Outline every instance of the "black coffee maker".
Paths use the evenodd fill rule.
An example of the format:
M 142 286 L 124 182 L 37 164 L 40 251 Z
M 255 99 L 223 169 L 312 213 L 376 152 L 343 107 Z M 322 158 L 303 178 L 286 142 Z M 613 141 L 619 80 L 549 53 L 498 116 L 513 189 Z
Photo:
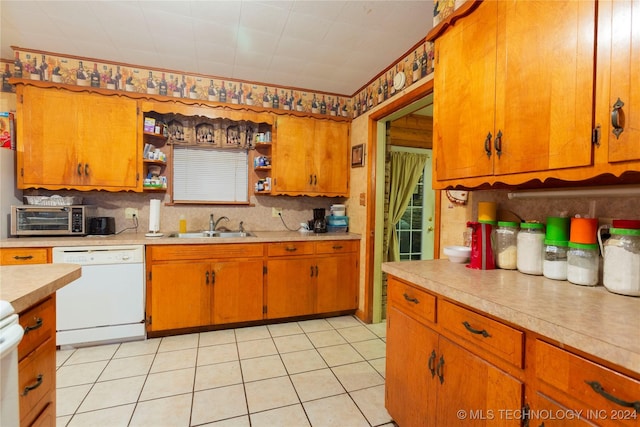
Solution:
M 327 224 L 325 216 L 325 208 L 317 208 L 313 210 L 313 231 L 316 233 L 327 233 Z

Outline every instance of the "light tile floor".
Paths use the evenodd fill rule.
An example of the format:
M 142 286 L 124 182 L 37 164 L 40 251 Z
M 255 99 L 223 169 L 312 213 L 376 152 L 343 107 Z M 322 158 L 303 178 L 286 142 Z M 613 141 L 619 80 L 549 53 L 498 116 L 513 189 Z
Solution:
M 384 406 L 385 344 L 386 323 L 367 325 L 350 315 L 330 318 L 182 335 L 118 344 L 105 345 L 57 351 L 57 426 L 81 427 L 94 426 L 106 427 L 129 426 L 177 427 L 199 426 L 236 427 L 304 427 L 365 427 L 394 425 Z

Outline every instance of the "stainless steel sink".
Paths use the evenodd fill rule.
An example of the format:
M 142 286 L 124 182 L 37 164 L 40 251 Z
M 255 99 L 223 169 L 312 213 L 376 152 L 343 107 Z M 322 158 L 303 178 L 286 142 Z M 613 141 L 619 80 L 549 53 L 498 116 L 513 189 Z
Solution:
M 254 236 L 251 232 L 237 231 L 216 231 L 212 233 L 208 231 L 202 231 L 200 232 L 174 233 L 169 235 L 169 237 L 174 238 L 231 238 L 250 237 Z

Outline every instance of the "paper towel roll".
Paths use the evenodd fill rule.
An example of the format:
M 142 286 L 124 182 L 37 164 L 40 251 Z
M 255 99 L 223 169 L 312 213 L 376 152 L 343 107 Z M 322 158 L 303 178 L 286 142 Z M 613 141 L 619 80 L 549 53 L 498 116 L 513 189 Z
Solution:
M 149 226 L 149 231 L 152 233 L 157 233 L 160 229 L 160 199 L 150 199 Z

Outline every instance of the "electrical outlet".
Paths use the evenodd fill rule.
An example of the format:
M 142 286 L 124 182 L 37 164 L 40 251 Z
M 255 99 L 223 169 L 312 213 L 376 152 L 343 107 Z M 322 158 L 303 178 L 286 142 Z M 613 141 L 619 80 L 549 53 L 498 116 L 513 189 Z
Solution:
M 131 219 L 135 216 L 136 217 L 138 217 L 138 209 L 134 208 L 126 208 L 125 211 L 125 218 L 127 219 Z
M 272 217 L 277 217 L 281 216 L 282 212 L 282 208 L 272 207 Z

